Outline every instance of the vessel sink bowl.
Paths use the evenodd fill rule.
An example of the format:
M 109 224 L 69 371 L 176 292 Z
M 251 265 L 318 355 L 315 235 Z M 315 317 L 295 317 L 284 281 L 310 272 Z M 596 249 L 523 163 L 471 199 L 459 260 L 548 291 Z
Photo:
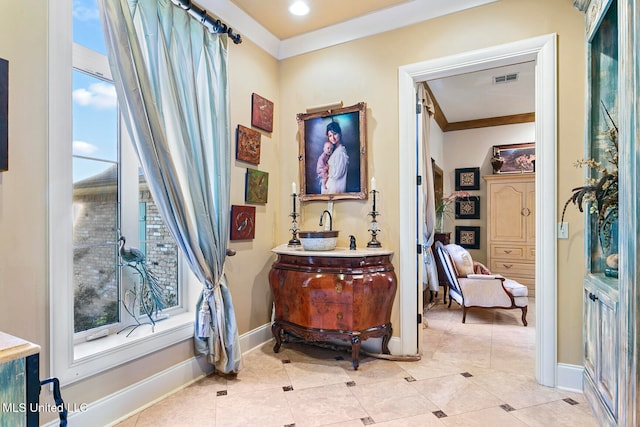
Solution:
M 301 242 L 303 249 L 309 251 L 326 251 L 335 249 L 339 232 L 334 230 L 325 230 L 321 231 L 299 231 L 298 236 Z

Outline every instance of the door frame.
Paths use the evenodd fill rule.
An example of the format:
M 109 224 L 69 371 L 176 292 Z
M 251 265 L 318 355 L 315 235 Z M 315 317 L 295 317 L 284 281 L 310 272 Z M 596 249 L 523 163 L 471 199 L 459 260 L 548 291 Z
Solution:
M 399 67 L 398 75 L 399 113 L 399 154 L 400 218 L 406 218 L 400 224 L 399 273 L 400 281 L 400 342 L 403 354 L 414 354 L 419 351 L 419 335 L 416 309 L 422 288 L 416 285 L 418 258 L 416 251 L 417 222 L 416 215 L 418 204 L 417 192 L 415 188 L 418 157 L 406 153 L 415 153 L 416 130 L 416 84 L 423 81 L 528 61 L 535 61 L 535 104 L 536 168 L 536 249 L 536 327 L 536 378 L 539 384 L 553 387 L 557 385 L 557 252 L 556 229 L 557 208 L 556 203 L 545 203 L 543 208 L 543 198 L 548 201 L 557 199 L 556 153 L 557 149 L 557 70 L 556 66 L 557 34 L 550 34 Z

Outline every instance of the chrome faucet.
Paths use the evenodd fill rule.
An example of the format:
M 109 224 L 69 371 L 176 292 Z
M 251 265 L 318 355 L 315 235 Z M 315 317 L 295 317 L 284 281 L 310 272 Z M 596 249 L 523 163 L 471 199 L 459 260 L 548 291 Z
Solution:
M 329 229 L 331 232 L 332 228 L 332 218 L 331 214 L 328 210 L 324 210 L 321 215 L 320 217 L 319 226 L 323 226 L 323 220 L 325 213 L 329 216 Z

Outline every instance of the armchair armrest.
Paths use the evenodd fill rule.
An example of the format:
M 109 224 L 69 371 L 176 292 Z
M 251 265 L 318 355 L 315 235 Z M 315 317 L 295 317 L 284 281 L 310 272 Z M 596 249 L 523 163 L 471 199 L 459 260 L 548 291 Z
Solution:
M 464 297 L 464 305 L 468 307 L 470 306 L 491 307 L 510 307 L 512 304 L 512 298 L 503 285 L 504 278 L 474 278 L 464 277 L 458 279 L 462 293 Z
M 503 279 L 501 276 L 492 274 L 469 274 L 465 277 L 472 279 L 481 279 L 485 280 L 496 279 Z

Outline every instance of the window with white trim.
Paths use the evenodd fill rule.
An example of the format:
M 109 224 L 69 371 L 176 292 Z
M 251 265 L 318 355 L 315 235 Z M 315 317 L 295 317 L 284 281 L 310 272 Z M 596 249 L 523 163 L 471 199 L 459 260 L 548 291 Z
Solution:
M 194 280 L 166 228 L 150 193 L 118 110 L 116 91 L 111 79 L 99 15 L 97 0 L 59 0 L 63 3 L 50 11 L 50 36 L 73 30 L 73 43 L 67 48 L 52 48 L 57 54 L 51 55 L 50 76 L 60 76 L 51 89 L 50 120 L 50 244 L 52 307 L 52 372 L 67 384 L 191 337 L 193 329 L 193 309 L 198 287 L 185 285 Z M 146 309 L 143 278 L 136 270 L 126 265 L 120 256 L 118 237 L 126 235 L 126 248 L 136 247 L 144 254 L 147 266 L 160 282 L 165 307 L 159 313 L 149 313 Z M 64 25 L 64 5 L 73 11 L 72 26 Z M 56 88 L 58 84 L 71 90 L 66 94 Z M 59 109 L 58 105 L 67 105 L 70 109 Z M 72 147 L 60 146 L 71 142 Z

